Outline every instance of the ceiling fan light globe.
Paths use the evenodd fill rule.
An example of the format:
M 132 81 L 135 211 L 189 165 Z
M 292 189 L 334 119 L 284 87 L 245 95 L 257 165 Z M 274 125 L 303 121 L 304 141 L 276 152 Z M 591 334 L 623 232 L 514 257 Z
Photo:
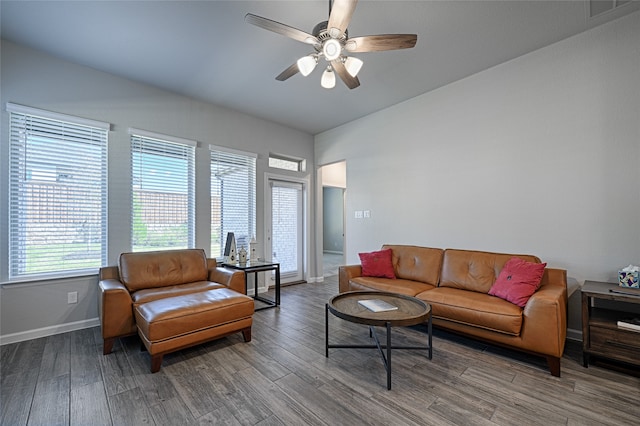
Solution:
M 348 57 L 345 62 L 345 67 L 347 71 L 352 77 L 356 77 L 358 74 L 363 65 L 363 61 L 358 58 L 352 57 Z
M 336 83 L 335 74 L 330 66 L 328 66 L 326 70 L 324 72 L 321 79 L 321 86 L 326 89 L 329 89 L 334 88 Z
M 315 69 L 317 62 L 316 58 L 312 55 L 308 55 L 298 59 L 297 64 L 299 70 L 302 75 L 306 77 Z
M 323 53 L 327 61 L 333 61 L 339 57 L 342 49 L 340 42 L 336 39 L 330 38 L 323 43 Z

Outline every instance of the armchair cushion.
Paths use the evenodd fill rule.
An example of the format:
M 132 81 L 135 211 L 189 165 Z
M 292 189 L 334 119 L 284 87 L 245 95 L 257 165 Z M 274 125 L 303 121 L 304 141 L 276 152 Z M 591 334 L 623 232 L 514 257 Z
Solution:
M 184 249 L 182 250 L 173 250 L 150 252 L 122 253 L 119 258 L 119 264 L 120 278 L 130 292 L 145 289 L 177 285 L 192 282 L 207 281 L 209 272 L 205 252 L 201 249 Z

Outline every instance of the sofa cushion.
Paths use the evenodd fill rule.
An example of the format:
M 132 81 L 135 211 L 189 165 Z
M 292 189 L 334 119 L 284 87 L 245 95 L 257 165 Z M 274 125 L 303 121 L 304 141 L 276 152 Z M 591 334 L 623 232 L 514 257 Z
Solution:
M 208 272 L 206 256 L 203 249 L 183 249 L 175 250 L 128 253 L 120 254 L 119 261 L 120 279 L 130 292 L 142 289 L 170 286 L 199 281 L 206 281 L 208 277 Z
M 392 259 L 395 269 L 396 278 L 417 281 L 435 286 L 439 283 L 443 255 L 444 251 L 438 248 L 432 248 L 407 245 L 385 245 L 381 248 L 392 250 Z
M 224 285 L 209 281 L 199 281 L 191 283 L 156 288 L 151 288 L 139 290 L 132 293 L 131 297 L 135 305 L 146 303 L 151 301 L 165 298 L 206 291 L 219 288 L 226 288 Z
M 463 250 L 447 249 L 444 254 L 442 275 L 439 287 L 445 287 L 463 289 L 487 294 L 495 282 L 497 277 L 507 261 L 513 257 L 516 257 L 529 262 L 540 263 L 540 259 L 534 256 L 528 255 L 519 255 Z
M 432 290 L 420 293 L 416 297 L 430 304 L 432 308 L 432 313 L 434 317 L 456 322 L 471 326 L 516 336 L 520 334 L 523 320 L 522 309 L 507 301 L 485 294 L 460 289 L 439 287 Z
M 392 262 L 392 254 L 390 249 L 383 250 L 366 253 L 359 253 L 359 255 L 362 267 L 362 276 L 369 277 L 377 277 L 394 279 L 396 278 Z
M 529 299 L 540 286 L 546 263 L 537 263 L 527 262 L 514 256 L 508 261 L 505 264 L 494 284 L 491 288 L 488 294 L 504 299 L 520 307 L 524 307 Z
M 365 290 L 372 291 L 379 291 L 396 293 L 414 296 L 419 293 L 435 288 L 433 285 L 427 284 L 421 282 L 409 280 L 366 277 L 355 277 L 349 281 L 349 291 L 360 291 Z

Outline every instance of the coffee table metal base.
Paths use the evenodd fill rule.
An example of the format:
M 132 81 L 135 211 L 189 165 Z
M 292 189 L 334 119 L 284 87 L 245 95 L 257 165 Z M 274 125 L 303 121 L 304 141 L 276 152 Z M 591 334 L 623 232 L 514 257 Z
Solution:
M 374 326 L 369 326 L 370 337 L 374 339 L 376 345 L 353 345 L 329 344 L 329 305 L 325 304 L 325 356 L 329 358 L 329 348 L 336 348 L 365 349 L 378 349 L 383 361 L 387 376 L 387 389 L 391 390 L 391 349 L 416 349 L 428 351 L 428 359 L 432 360 L 432 318 L 430 314 L 427 323 L 428 346 L 393 346 L 391 342 L 391 331 L 392 327 L 390 322 L 385 322 L 386 336 L 386 344 L 382 345 L 379 340 Z

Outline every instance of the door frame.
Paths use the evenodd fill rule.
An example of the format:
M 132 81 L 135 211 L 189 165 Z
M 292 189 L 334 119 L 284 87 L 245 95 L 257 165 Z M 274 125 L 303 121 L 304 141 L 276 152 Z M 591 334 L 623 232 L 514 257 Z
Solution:
M 271 227 L 271 210 L 272 209 L 270 180 L 276 180 L 302 184 L 302 206 L 303 210 L 302 215 L 302 279 L 308 281 L 309 266 L 310 242 L 310 231 L 311 215 L 310 196 L 309 192 L 310 188 L 310 181 L 309 177 L 303 178 L 265 172 L 263 181 L 264 183 L 264 211 L 263 220 L 264 224 L 263 229 L 264 253 L 264 258 L 266 259 L 271 256 L 271 242 L 269 234 L 269 230 Z

